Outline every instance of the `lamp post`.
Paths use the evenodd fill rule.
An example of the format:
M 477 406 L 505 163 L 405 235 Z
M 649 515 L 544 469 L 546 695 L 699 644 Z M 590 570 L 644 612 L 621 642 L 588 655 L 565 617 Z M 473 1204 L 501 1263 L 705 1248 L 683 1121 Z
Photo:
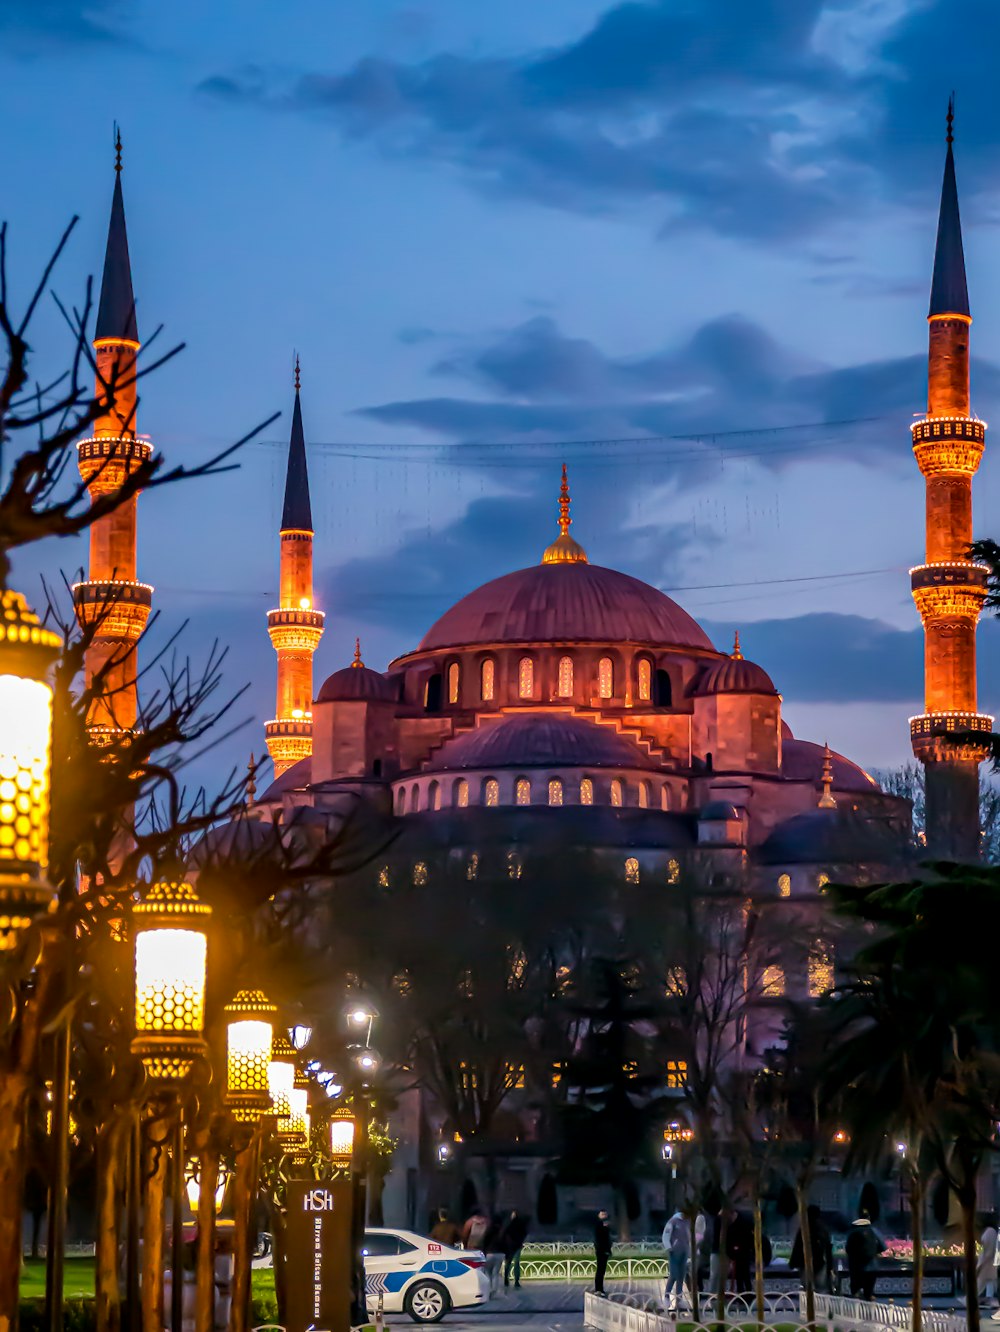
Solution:
M 379 1054 L 368 1044 L 348 1046 L 354 1072 L 357 1130 L 355 1137 L 354 1166 L 352 1185 L 352 1248 L 353 1256 L 352 1305 L 351 1318 L 353 1326 L 361 1326 L 367 1319 L 365 1274 L 363 1251 L 367 1212 L 367 1183 L 369 1146 L 370 1094 L 371 1085 L 381 1063 Z M 369 1020 L 368 1035 L 370 1040 L 371 1024 Z
M 356 1129 L 356 1118 L 347 1106 L 337 1106 L 330 1119 L 330 1154 L 332 1163 L 337 1169 L 350 1170 L 352 1164 Z
M 173 1164 L 171 1276 L 171 1332 L 183 1332 L 183 1227 L 184 1135 L 182 1089 L 195 1061 L 205 1054 L 204 1021 L 207 956 L 207 927 L 211 911 L 188 882 L 154 882 L 140 901 L 133 906 L 135 990 L 133 1053 L 140 1057 L 158 1103 L 151 1116 L 168 1126 Z M 152 1144 L 157 1161 L 149 1180 L 144 1228 L 143 1321 L 146 1327 L 163 1327 L 163 1238 L 167 1136 Z
M 244 1127 L 237 1155 L 234 1194 L 235 1231 L 231 1326 L 237 1332 L 247 1326 L 250 1300 L 252 1251 L 251 1232 L 257 1180 L 262 1118 L 272 1107 L 271 1079 L 274 1040 L 273 1023 L 278 1010 L 261 990 L 241 990 L 226 1008 L 227 1026 L 227 1081 L 224 1102 L 236 1124 Z M 198 1300 L 203 1307 L 210 1308 L 212 1299 L 210 1268 L 200 1279 Z M 211 1326 L 207 1321 L 198 1326 Z

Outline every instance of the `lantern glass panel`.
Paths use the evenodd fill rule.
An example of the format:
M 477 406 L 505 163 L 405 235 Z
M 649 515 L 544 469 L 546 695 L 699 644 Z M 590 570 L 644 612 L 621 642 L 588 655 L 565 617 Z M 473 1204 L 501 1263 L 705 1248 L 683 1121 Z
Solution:
M 18 869 L 35 877 L 44 869 L 48 860 L 49 784 L 52 712 L 52 691 L 44 682 L 4 673 L 0 678 L 0 870 Z
M 287 1062 L 272 1060 L 268 1066 L 268 1089 L 273 1105 L 273 1112 L 279 1120 L 287 1119 L 291 1113 L 290 1096 L 293 1090 L 295 1071 L 293 1065 Z
M 269 1022 L 253 1019 L 230 1022 L 228 1029 L 227 1058 L 227 1090 L 232 1091 L 256 1092 L 266 1093 L 269 1089 L 269 1069 L 272 1040 L 272 1028 Z
M 155 928 L 137 932 L 135 943 L 136 1004 L 135 1023 L 137 1033 L 199 1033 L 203 1030 L 207 943 L 206 935 L 194 929 Z
M 352 1158 L 355 1129 L 355 1120 L 351 1117 L 333 1118 L 330 1125 L 331 1145 L 331 1154 L 334 1159 L 348 1159 Z

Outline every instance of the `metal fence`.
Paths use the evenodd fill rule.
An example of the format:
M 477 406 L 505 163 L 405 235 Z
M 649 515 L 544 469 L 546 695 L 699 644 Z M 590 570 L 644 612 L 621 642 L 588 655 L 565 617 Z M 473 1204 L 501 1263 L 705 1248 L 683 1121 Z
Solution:
M 912 1319 L 912 1308 L 907 1304 L 896 1305 L 879 1301 L 870 1302 L 843 1296 L 817 1294 L 815 1298 L 817 1321 L 822 1320 L 837 1328 L 870 1329 L 874 1332 L 890 1332 L 894 1329 L 909 1329 Z M 922 1327 L 927 1332 L 965 1332 L 966 1320 L 964 1315 L 923 1308 L 921 1312 Z M 805 1305 L 803 1293 L 801 1307 L 804 1312 Z
M 700 1310 L 701 1323 L 690 1323 L 690 1313 L 669 1311 L 660 1299 L 635 1294 L 602 1296 L 588 1290 L 584 1297 L 584 1325 L 599 1332 L 675 1332 L 679 1319 L 692 1332 L 714 1332 L 718 1325 L 714 1296 L 703 1297 Z M 864 1301 L 846 1297 L 816 1294 L 816 1325 L 826 1325 L 827 1332 L 907 1332 L 911 1324 L 913 1310 L 908 1306 Z M 790 1322 L 804 1324 L 806 1315 L 805 1292 L 795 1296 L 784 1294 L 769 1296 L 765 1299 L 766 1320 L 758 1332 L 783 1332 Z M 725 1301 L 724 1321 L 727 1326 L 737 1328 L 756 1320 L 756 1305 L 752 1296 L 728 1296 Z M 965 1318 L 959 1314 L 924 1309 L 922 1313 L 923 1332 L 965 1332 Z

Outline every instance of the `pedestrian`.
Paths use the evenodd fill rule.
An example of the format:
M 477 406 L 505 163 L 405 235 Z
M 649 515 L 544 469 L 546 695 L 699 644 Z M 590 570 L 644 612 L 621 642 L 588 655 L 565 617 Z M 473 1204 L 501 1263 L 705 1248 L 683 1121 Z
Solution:
M 833 1256 L 832 1251 L 832 1239 L 829 1231 L 822 1220 L 820 1208 L 815 1204 L 810 1204 L 807 1209 L 808 1224 L 812 1257 L 814 1289 L 818 1291 L 832 1291 Z M 804 1273 L 804 1249 L 800 1226 L 793 1243 L 789 1264 L 790 1268 Z
M 605 1209 L 601 1209 L 598 1214 L 594 1229 L 594 1242 L 596 1269 L 595 1274 L 595 1292 L 601 1295 L 605 1294 L 604 1285 L 605 1274 L 612 1251 L 612 1241 L 608 1213 Z
M 502 1226 L 501 1233 L 501 1244 L 504 1256 L 504 1285 L 509 1286 L 512 1274 L 515 1288 L 520 1288 L 521 1266 L 521 1253 L 528 1234 L 528 1225 L 526 1219 L 520 1215 L 516 1209 L 512 1209 Z
M 482 1245 L 486 1255 L 485 1271 L 489 1280 L 491 1298 L 498 1293 L 500 1275 L 504 1261 L 504 1255 L 501 1237 L 502 1224 L 499 1217 L 494 1216 L 489 1221 Z
M 997 1286 L 997 1260 L 998 1234 L 996 1213 L 986 1213 L 984 1220 L 984 1228 L 980 1240 L 980 1250 L 977 1262 L 977 1285 L 981 1304 L 994 1303 Z
M 489 1221 L 481 1209 L 476 1208 L 466 1221 L 462 1229 L 462 1244 L 467 1249 L 482 1250 L 489 1225 Z
M 845 1253 L 847 1259 L 851 1296 L 861 1298 L 868 1302 L 872 1300 L 877 1277 L 877 1259 L 885 1248 L 885 1242 L 872 1225 L 868 1212 L 862 1211 L 861 1215 L 852 1223 L 845 1244 Z
M 678 1210 L 666 1222 L 662 1235 L 662 1244 L 667 1253 L 668 1265 L 668 1276 L 665 1292 L 665 1298 L 669 1311 L 676 1312 L 684 1303 L 684 1284 L 691 1253 L 690 1249 L 691 1229 L 689 1219 Z
M 730 1263 L 736 1294 L 743 1294 L 751 1290 L 753 1286 L 751 1272 L 754 1253 L 754 1230 L 752 1221 L 743 1213 L 733 1210 L 730 1215 L 726 1241 L 726 1253 Z
M 442 1244 L 452 1247 L 460 1247 L 462 1240 L 462 1233 L 460 1229 L 450 1218 L 446 1209 L 440 1207 L 437 1214 L 437 1220 L 430 1233 L 430 1239 Z

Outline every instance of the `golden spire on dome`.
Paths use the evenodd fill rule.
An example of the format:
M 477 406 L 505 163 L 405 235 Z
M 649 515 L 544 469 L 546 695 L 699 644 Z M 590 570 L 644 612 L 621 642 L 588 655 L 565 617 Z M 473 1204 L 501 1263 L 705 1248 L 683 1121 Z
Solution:
M 248 774 L 246 786 L 246 809 L 252 809 L 255 803 L 256 791 L 256 770 L 257 766 L 253 752 L 251 752 L 249 762 L 247 766 Z
M 559 503 L 559 518 L 560 536 L 543 552 L 542 564 L 558 563 L 587 562 L 588 558 L 584 549 L 568 534 L 572 521 L 570 514 L 570 497 L 567 472 L 567 467 L 563 463 Z
M 833 809 L 837 807 L 836 798 L 832 795 L 833 775 L 832 754 L 828 743 L 825 743 L 821 781 L 823 790 L 817 805 L 822 809 Z
M 743 660 L 744 656 L 741 649 L 740 643 L 739 630 L 737 629 L 734 634 L 734 642 L 731 654 L 731 658 L 735 660 Z
M 364 664 L 361 658 L 360 641 L 359 637 L 356 637 L 354 656 L 351 664 L 352 668 L 363 668 Z

